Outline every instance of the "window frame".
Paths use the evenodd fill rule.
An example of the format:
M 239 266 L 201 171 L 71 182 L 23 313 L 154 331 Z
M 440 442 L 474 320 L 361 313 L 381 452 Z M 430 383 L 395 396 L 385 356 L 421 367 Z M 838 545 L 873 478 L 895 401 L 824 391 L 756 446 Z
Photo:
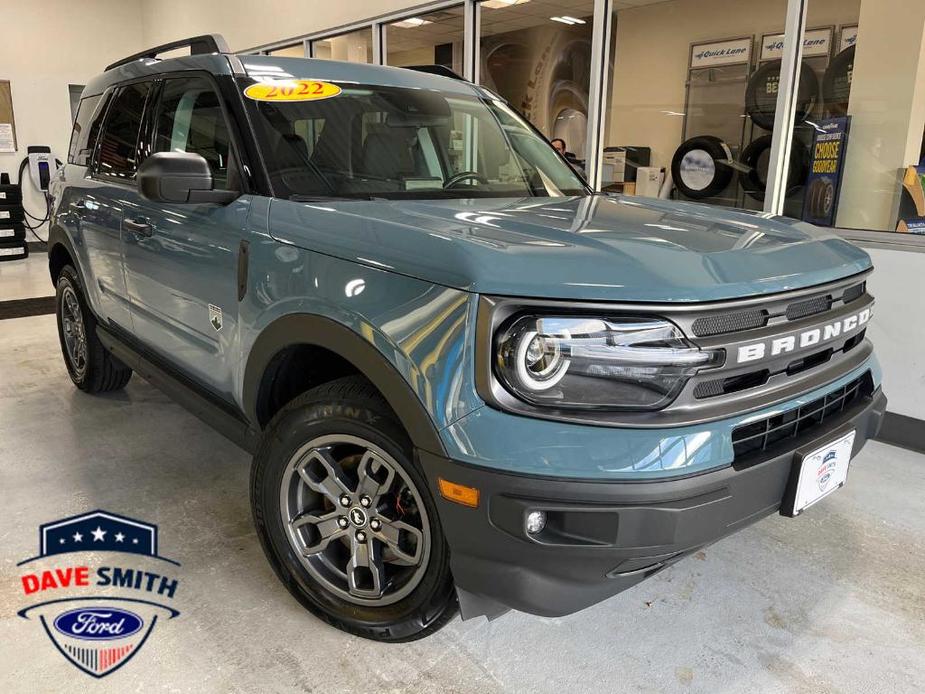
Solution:
M 211 73 L 197 70 L 195 71 L 171 72 L 161 74 L 157 78 L 156 92 L 146 105 L 145 114 L 142 124 L 143 141 L 139 139 L 139 148 L 143 147 L 146 153 L 139 161 L 139 167 L 150 154 L 155 153 L 154 147 L 157 135 L 157 128 L 165 84 L 168 80 L 184 80 L 203 79 L 213 91 L 217 98 L 225 124 L 229 142 L 229 164 L 226 168 L 226 183 L 230 180 L 240 181 L 242 193 L 249 192 L 248 180 L 249 176 L 245 176 L 244 166 L 241 157 L 241 149 L 238 145 L 239 134 L 230 110 L 225 102 L 225 95 Z
M 134 182 L 137 171 L 143 161 L 139 159 L 139 146 L 145 125 L 146 114 L 149 107 L 152 94 L 157 86 L 157 76 L 146 76 L 139 78 L 117 83 L 103 92 L 108 95 L 103 123 L 93 148 L 93 154 L 88 165 L 88 178 L 109 184 L 120 185 L 130 188 L 134 188 Z M 150 82 L 151 86 L 146 95 L 134 148 L 136 164 L 135 172 L 130 180 L 122 179 L 100 171 L 99 162 L 101 143 L 112 113 L 112 106 L 124 88 L 137 84 Z

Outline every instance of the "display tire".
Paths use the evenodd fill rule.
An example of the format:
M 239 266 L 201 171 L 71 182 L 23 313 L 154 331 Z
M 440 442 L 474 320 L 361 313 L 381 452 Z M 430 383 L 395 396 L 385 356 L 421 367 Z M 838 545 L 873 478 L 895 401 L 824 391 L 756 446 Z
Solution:
M 8 227 L 0 226 L 0 243 L 8 243 L 25 241 L 26 235 L 25 227 L 19 223 Z
M 29 256 L 29 248 L 27 243 L 23 239 L 5 238 L 0 238 L 0 262 L 6 262 L 25 259 Z
M 335 380 L 307 391 L 283 407 L 268 424 L 251 467 L 251 500 L 254 522 L 262 547 L 277 576 L 296 600 L 317 617 L 343 631 L 376 641 L 403 642 L 422 638 L 442 628 L 458 612 L 458 603 L 449 566 L 449 549 L 443 534 L 437 510 L 424 476 L 416 463 L 411 441 L 382 396 L 370 383 L 359 375 Z M 283 498 L 289 498 L 287 479 L 292 479 L 293 462 L 314 442 L 338 437 L 367 442 L 401 468 L 404 480 L 409 480 L 425 510 L 419 517 L 428 534 L 428 550 L 415 571 L 416 580 L 405 593 L 386 604 L 365 604 L 326 585 L 302 560 L 315 554 L 298 551 L 292 536 L 292 520 L 287 528 L 282 515 L 293 518 L 283 506 Z M 342 535 L 328 544 L 351 542 L 355 538 Z M 342 545 L 334 550 L 347 551 Z
M 25 215 L 23 207 L 19 204 L 4 204 L 0 200 L 0 227 L 7 227 L 14 225 L 18 225 L 23 223 Z
M 0 205 L 14 205 L 21 204 L 22 200 L 22 194 L 21 187 L 17 184 L 0 184 Z
M 56 285 L 56 320 L 63 357 L 71 380 L 80 390 L 92 394 L 106 393 L 124 388 L 132 376 L 132 370 L 120 361 L 103 346 L 96 333 L 97 322 L 86 300 L 76 270 L 67 264 L 60 272 Z M 84 350 L 81 357 L 73 341 L 80 342 L 74 334 L 83 335 Z M 68 337 L 75 337 L 69 342 Z
M 715 136 L 695 136 L 683 142 L 673 155 L 671 166 L 672 180 L 679 192 L 690 199 L 704 199 L 717 195 L 727 187 L 733 176 L 733 168 L 721 162 L 733 160 L 731 151 L 724 141 Z
M 748 171 L 740 171 L 738 175 L 738 182 L 745 193 L 754 199 L 760 201 L 764 201 L 767 184 L 767 170 L 762 161 L 762 156 L 771 150 L 772 142 L 772 135 L 764 135 L 751 142 L 742 152 L 739 160 L 741 164 L 748 167 Z M 806 149 L 800 142 L 795 140 L 792 144 L 789 163 L 786 194 L 788 197 L 796 193 L 803 184 L 808 172 L 808 161 Z
M 822 96 L 827 112 L 832 116 L 841 116 L 847 114 L 856 46 L 850 46 L 836 55 L 828 65 L 822 79 Z
M 760 65 L 750 77 L 745 90 L 745 112 L 757 126 L 769 131 L 773 129 L 776 113 L 778 88 L 782 60 L 773 60 Z M 802 123 L 812 112 L 820 97 L 820 88 L 817 74 L 810 64 L 804 60 L 801 65 L 795 113 L 795 124 Z
M 835 197 L 835 189 L 834 182 L 828 177 L 822 177 L 812 181 L 807 190 L 806 210 L 811 218 L 820 219 L 828 218 L 834 205 Z

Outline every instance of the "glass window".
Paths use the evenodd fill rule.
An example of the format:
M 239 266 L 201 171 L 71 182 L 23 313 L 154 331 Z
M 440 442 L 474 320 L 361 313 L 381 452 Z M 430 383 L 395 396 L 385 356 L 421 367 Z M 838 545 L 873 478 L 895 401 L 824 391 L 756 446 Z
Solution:
M 77 110 L 85 85 L 68 84 L 68 88 L 70 107 L 71 121 L 74 122 L 77 116 Z
M 102 95 L 95 95 L 79 101 L 68 152 L 68 164 L 87 165 L 102 121 L 103 109 L 99 108 L 102 101 Z
M 779 56 L 761 50 L 761 36 L 783 31 L 788 0 L 743 0 L 733 3 L 704 2 L 700 0 L 671 0 L 652 4 L 618 3 L 612 17 L 612 63 L 609 95 L 604 98 L 607 115 L 603 143 L 601 180 L 603 190 L 646 196 L 670 194 L 671 198 L 762 210 L 766 190 L 769 147 L 773 131 L 780 67 Z
M 442 65 L 459 75 L 463 75 L 463 53 L 464 9 L 460 6 L 406 18 L 386 25 L 387 64 L 402 67 L 422 65 Z
M 815 37 L 812 29 L 824 26 L 832 35 L 830 49 L 811 66 L 814 78 L 818 81 L 819 107 L 795 129 L 794 139 L 806 153 L 803 175 L 789 187 L 785 214 L 823 226 L 925 234 L 925 152 L 922 145 L 925 126 L 925 104 L 922 99 L 925 71 L 920 55 L 925 10 L 919 0 L 876 3 L 871 0 L 845 0 L 836 4 L 828 0 L 809 0 L 807 11 L 807 29 L 804 39 L 804 52 Z M 804 72 L 812 61 L 808 58 L 803 64 Z
M 334 98 L 307 102 L 256 102 L 252 105 L 263 125 L 262 143 L 276 194 L 296 198 L 450 198 L 582 195 L 586 192 L 577 176 L 519 115 L 500 102 L 482 100 L 468 94 L 342 83 L 342 92 Z
M 588 117 L 588 101 L 590 78 L 593 0 L 570 0 L 518 2 L 509 0 L 484 0 L 481 5 L 480 82 L 506 99 L 549 139 L 559 138 L 565 142 L 566 158 L 581 163 L 586 158 L 585 147 Z
M 107 120 L 100 139 L 98 163 L 97 168 L 99 173 L 120 178 L 133 178 L 137 167 L 136 152 L 136 145 L 147 95 L 151 87 L 150 81 L 124 86 L 115 96 L 112 105 L 108 110 Z
M 215 188 L 223 188 L 227 185 L 229 160 L 229 133 L 218 95 L 207 79 L 198 77 L 189 79 L 170 79 L 165 81 L 157 114 L 154 152 L 174 151 L 179 152 L 191 152 L 202 155 L 210 165 Z
M 301 58 L 306 57 L 304 45 L 300 42 L 300 43 L 274 49 L 267 51 L 267 55 L 285 57 L 294 57 Z
M 328 38 L 312 41 L 312 57 L 320 59 L 365 63 L 372 63 L 372 28 L 365 28 L 356 31 Z

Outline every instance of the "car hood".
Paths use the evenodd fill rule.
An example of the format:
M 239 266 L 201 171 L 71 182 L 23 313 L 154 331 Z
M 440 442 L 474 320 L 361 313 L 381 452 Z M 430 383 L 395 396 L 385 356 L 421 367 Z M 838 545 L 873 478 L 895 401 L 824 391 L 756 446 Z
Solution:
M 718 300 L 803 288 L 846 277 L 871 267 L 868 254 L 826 230 L 796 220 L 729 208 L 645 198 L 600 195 L 562 198 L 300 202 L 273 200 L 268 229 L 278 241 L 467 291 L 506 296 L 588 300 L 685 302 Z

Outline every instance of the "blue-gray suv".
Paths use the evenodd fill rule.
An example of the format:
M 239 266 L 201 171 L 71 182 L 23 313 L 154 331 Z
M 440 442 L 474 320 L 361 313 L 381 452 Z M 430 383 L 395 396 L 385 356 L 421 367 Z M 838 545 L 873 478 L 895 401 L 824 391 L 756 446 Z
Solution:
M 432 634 L 456 614 L 493 617 L 511 608 L 548 617 L 569 614 L 612 596 L 698 549 L 771 513 L 797 514 L 845 483 L 851 458 L 876 431 L 885 409 L 881 372 L 865 333 L 874 303 L 864 284 L 872 265 L 867 254 L 830 232 L 790 219 L 674 201 L 595 194 L 530 124 L 493 92 L 430 68 L 400 69 L 317 60 L 230 54 L 219 36 L 205 36 L 149 50 L 116 63 L 88 84 L 81 99 L 66 164 L 54 180 L 49 255 L 63 355 L 73 383 L 88 394 L 120 389 L 136 371 L 252 454 L 251 499 L 258 536 L 280 580 L 307 609 L 337 627 L 369 638 L 398 642 Z M 191 55 L 158 61 L 158 52 L 188 47 Z

